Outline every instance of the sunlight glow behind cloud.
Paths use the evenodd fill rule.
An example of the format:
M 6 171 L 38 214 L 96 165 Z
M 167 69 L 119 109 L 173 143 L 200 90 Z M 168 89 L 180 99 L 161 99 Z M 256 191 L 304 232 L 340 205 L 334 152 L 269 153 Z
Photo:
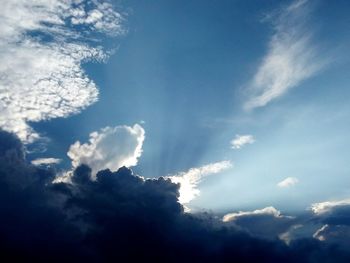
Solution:
M 232 167 L 232 163 L 229 161 L 223 161 L 219 162 L 213 163 L 196 168 L 192 168 L 186 172 L 182 172 L 171 176 L 166 176 L 174 183 L 179 183 L 181 184 L 179 192 L 180 192 L 179 202 L 182 204 L 187 204 L 195 198 L 200 195 L 200 191 L 198 188 L 199 183 L 201 182 L 203 178 L 210 175 L 219 173 Z

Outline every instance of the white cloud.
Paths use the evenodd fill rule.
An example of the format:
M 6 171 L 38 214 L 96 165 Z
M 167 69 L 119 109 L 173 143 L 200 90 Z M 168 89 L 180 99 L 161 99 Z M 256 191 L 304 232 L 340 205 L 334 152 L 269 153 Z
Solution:
M 277 184 L 278 187 L 283 188 L 287 188 L 295 185 L 300 181 L 296 178 L 294 177 L 288 177 L 286 178 Z
M 317 203 L 312 204 L 311 207 L 311 209 L 315 215 L 320 215 L 332 212 L 334 208 L 341 206 L 346 206 L 350 205 L 350 199 L 345 199 L 343 200 L 333 201 L 329 201 Z
M 234 139 L 231 142 L 231 148 L 234 149 L 239 149 L 243 147 L 244 145 L 249 144 L 253 144 L 255 141 L 254 137 L 251 135 L 236 135 Z
M 111 4 L 95 0 L 82 1 L 78 0 L 17 0 L 15 1 L 3 1 L 0 10 L 0 55 L 1 59 L 0 68 L 0 127 L 5 130 L 16 133 L 25 144 L 33 141 L 40 136 L 27 123 L 34 122 L 60 117 L 65 117 L 78 112 L 96 101 L 98 97 L 98 91 L 94 82 L 88 78 L 81 66 L 81 64 L 89 60 L 105 60 L 107 56 L 91 33 L 106 33 L 112 35 L 123 33 L 121 23 L 122 19 L 121 15 L 113 10 Z M 81 30 L 76 30 L 78 25 Z
M 31 161 L 32 164 L 37 166 L 42 165 L 46 165 L 57 164 L 61 162 L 62 161 L 61 159 L 53 158 L 39 158 Z
M 302 228 L 304 226 L 301 224 L 295 224 L 297 225 L 292 225 L 287 231 L 283 233 L 278 236 L 280 240 L 284 241 L 288 246 L 291 242 L 293 240 L 297 238 L 299 233 L 298 234 L 298 230 Z M 300 237 L 301 239 L 301 236 Z
M 92 170 L 92 176 L 94 177 L 98 171 L 105 169 L 109 169 L 114 172 L 123 166 L 130 167 L 136 165 L 140 156 L 141 156 L 143 142 L 145 138 L 145 131 L 140 125 L 136 124 L 133 127 L 125 126 L 107 127 L 102 129 L 98 132 L 94 132 L 90 134 L 89 142 L 82 144 L 78 141 L 71 145 L 67 154 L 72 161 L 73 168 L 77 167 L 81 164 L 87 164 Z
M 198 196 L 199 196 L 200 192 L 198 188 L 199 183 L 201 182 L 203 178 L 209 175 L 219 173 L 227 169 L 232 167 L 231 161 L 222 161 L 220 162 L 213 163 L 196 168 L 192 168 L 186 172 L 182 172 L 174 175 L 166 176 L 174 183 L 179 183 L 181 184 L 179 192 L 180 192 L 179 202 L 182 204 L 186 204 Z
M 313 234 L 313 238 L 318 239 L 320 241 L 325 241 L 326 239 L 326 237 L 322 234 L 330 227 L 328 226 L 330 225 L 326 224 L 324 225 L 320 228 Z
M 265 207 L 265 208 L 252 211 L 248 211 L 244 212 L 245 211 L 241 211 L 234 213 L 225 214 L 222 220 L 224 222 L 229 222 L 234 221 L 239 218 L 242 217 L 246 216 L 259 215 L 270 215 L 277 218 L 282 217 L 281 212 L 273 207 L 271 206 L 269 207 Z
M 250 97 L 245 106 L 246 110 L 264 106 L 273 100 L 283 95 L 290 89 L 298 85 L 304 80 L 311 77 L 324 67 L 326 63 L 324 59 L 320 59 L 318 49 L 312 40 L 312 32 L 305 26 L 308 13 L 308 1 L 302 0 L 298 0 L 271 17 L 270 20 L 274 20 L 274 33 L 269 43 L 269 48 L 252 81 L 249 86 Z

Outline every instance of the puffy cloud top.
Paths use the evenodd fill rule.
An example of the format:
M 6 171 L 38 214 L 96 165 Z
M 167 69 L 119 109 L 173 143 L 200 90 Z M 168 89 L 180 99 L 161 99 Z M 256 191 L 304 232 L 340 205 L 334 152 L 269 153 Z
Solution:
M 89 142 L 82 144 L 78 141 L 71 145 L 67 154 L 71 159 L 73 168 L 75 168 L 82 164 L 88 165 L 92 170 L 92 176 L 94 177 L 99 170 L 108 169 L 115 171 L 123 166 L 130 167 L 136 165 L 139 157 L 141 156 L 143 142 L 145 138 L 145 131 L 140 125 L 136 124 L 132 127 L 126 126 L 106 127 L 97 132 L 91 132 Z

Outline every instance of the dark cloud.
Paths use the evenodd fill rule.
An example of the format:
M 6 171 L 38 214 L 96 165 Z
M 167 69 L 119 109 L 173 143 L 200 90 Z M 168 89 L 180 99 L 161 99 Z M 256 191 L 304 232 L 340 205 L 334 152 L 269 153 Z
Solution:
M 328 246 L 315 239 L 302 239 L 291 242 L 289 246 L 278 240 L 268 240 L 251 236 L 246 231 L 241 231 L 234 226 L 225 225 L 214 215 L 204 213 L 197 215 L 184 213 L 183 208 L 178 202 L 179 186 L 164 178 L 146 180 L 133 174 L 131 170 L 123 167 L 116 172 L 105 170 L 98 173 L 95 181 L 90 181 L 91 169 L 83 165 L 75 169 L 71 184 L 60 183 L 52 184 L 55 173 L 51 170 L 34 167 L 26 162 L 22 145 L 15 137 L 7 133 L 0 132 L 0 235 L 1 259 L 9 258 L 13 261 L 46 262 L 62 261 L 69 262 L 135 262 L 218 262 L 296 262 L 300 263 L 323 262 L 350 262 L 349 254 L 335 246 Z

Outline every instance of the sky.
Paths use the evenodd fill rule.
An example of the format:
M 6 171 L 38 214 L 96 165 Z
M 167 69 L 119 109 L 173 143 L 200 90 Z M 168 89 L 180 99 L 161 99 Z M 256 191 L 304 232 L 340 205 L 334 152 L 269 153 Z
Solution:
M 209 211 L 223 216 L 223 222 L 238 221 L 245 217 L 261 215 L 288 222 L 291 232 L 278 233 L 283 240 L 289 240 L 291 234 L 300 230 L 300 218 L 291 224 L 287 215 L 296 214 L 308 217 L 310 213 L 316 217 L 350 204 L 349 158 L 350 102 L 350 56 L 348 50 L 350 43 L 349 1 L 297 0 L 287 1 L 231 0 L 144 1 L 134 0 L 107 1 L 97 0 L 19 0 L 4 3 L 0 15 L 0 128 L 18 137 L 25 150 L 26 161 L 34 167 L 55 172 L 53 183 L 74 184 L 75 172 L 83 164 L 91 168 L 90 179 L 98 182 L 98 171 L 109 169 L 112 173 L 125 166 L 144 179 L 157 180 L 161 177 L 180 184 L 178 201 L 187 213 Z M 331 224 L 315 225 L 309 230 L 318 240 Z

